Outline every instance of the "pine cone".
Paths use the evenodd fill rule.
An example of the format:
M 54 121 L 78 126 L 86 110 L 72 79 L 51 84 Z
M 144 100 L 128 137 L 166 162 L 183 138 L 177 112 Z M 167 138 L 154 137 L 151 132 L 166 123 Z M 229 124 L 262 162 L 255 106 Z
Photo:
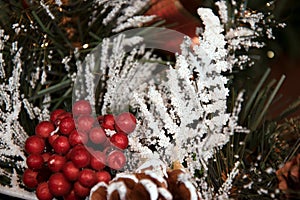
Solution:
M 90 200 L 102 200 L 106 199 L 111 200 L 153 200 L 151 199 L 160 200 L 200 200 L 199 195 L 194 185 L 191 181 L 191 176 L 183 169 L 174 169 L 167 172 L 165 165 L 161 165 L 161 161 L 159 164 L 155 161 L 152 161 L 152 164 L 148 164 L 144 165 L 138 169 L 135 173 L 120 173 L 107 185 L 101 182 L 92 189 L 90 196 Z
M 280 148 L 283 150 L 289 149 L 293 147 L 296 143 L 298 139 L 299 137 L 300 139 L 300 118 L 291 118 L 283 123 L 278 125 L 276 129 L 276 132 L 278 132 L 277 140 L 280 144 Z
M 294 192 L 298 192 L 298 196 L 299 195 L 300 187 L 300 152 L 299 154 L 289 161 L 281 168 L 276 171 L 276 174 L 279 182 L 278 187 L 278 188 L 286 193 L 285 198 L 292 199 L 295 197 Z

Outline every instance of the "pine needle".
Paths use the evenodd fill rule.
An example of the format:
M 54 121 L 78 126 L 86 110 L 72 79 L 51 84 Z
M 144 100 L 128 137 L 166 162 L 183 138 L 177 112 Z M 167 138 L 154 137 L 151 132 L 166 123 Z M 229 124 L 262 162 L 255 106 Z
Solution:
M 279 81 L 274 90 L 270 96 L 265 106 L 264 107 L 264 108 L 260 114 L 257 120 L 254 124 L 252 128 L 252 130 L 255 130 L 261 122 L 263 117 L 265 116 L 266 112 L 271 104 L 275 96 L 280 88 L 282 84 L 285 79 L 285 75 L 282 75 Z

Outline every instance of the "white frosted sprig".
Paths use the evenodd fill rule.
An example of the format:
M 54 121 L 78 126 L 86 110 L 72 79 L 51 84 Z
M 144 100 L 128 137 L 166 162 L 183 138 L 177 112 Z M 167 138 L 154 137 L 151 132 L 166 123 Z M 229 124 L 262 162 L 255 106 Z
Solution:
M 50 12 L 49 5 L 46 5 L 44 1 L 45 0 L 41 0 L 40 3 L 40 4 L 45 10 L 50 18 L 53 20 L 55 19 L 55 17 L 51 11 Z
M 134 16 L 130 18 L 126 21 L 122 23 L 112 30 L 114 32 L 120 32 L 126 29 L 131 28 L 140 27 L 145 23 L 152 21 L 156 16 L 152 15 L 148 16 Z
M 226 3 L 228 3 L 224 0 L 219 0 L 221 1 L 218 1 L 215 3 L 217 6 L 219 10 L 218 10 L 220 18 L 223 24 L 227 24 L 228 22 L 228 14 L 227 10 L 228 12 L 227 8 L 228 10 Z
M 6 36 L 3 29 L 0 29 L 0 78 L 5 78 L 5 69 L 4 71 L 5 65 L 5 61 L 3 57 L 3 53 L 2 52 L 5 46 L 5 44 L 9 38 L 9 37 L 7 34 Z
M 101 59 L 101 68 L 103 68 L 102 73 L 104 73 L 106 77 L 106 86 L 108 92 L 104 94 L 104 98 L 102 109 L 102 113 L 107 113 L 109 109 L 114 112 L 117 112 L 126 108 L 126 106 L 130 104 L 132 97 L 132 91 L 136 91 L 146 87 L 143 83 L 148 79 L 154 69 L 152 66 L 156 65 L 150 62 L 146 62 L 142 64 L 144 67 L 140 67 L 141 63 L 135 57 L 143 55 L 143 59 L 147 60 L 151 58 L 149 58 L 149 53 L 144 53 L 144 47 L 138 44 L 143 41 L 141 37 L 134 36 L 128 38 L 121 34 L 114 38 L 106 44 L 101 50 L 101 54 L 103 59 Z M 140 46 L 142 50 L 138 50 L 134 47 Z M 105 74 L 107 68 L 108 70 L 107 75 Z M 125 95 L 118 95 L 122 93 Z M 141 81 L 140 83 L 137 81 Z
M 249 57 L 248 51 L 252 48 L 261 48 L 265 46 L 265 43 L 260 40 L 259 39 L 265 36 L 269 39 L 276 39 L 272 33 L 272 27 L 281 27 L 281 24 L 276 25 L 275 21 L 269 18 L 272 18 L 268 12 L 267 14 L 257 11 L 253 11 L 247 8 L 246 4 L 234 1 L 229 2 L 224 0 L 222 0 L 215 3 L 219 10 L 219 14 L 222 24 L 225 28 L 225 36 L 227 44 L 227 51 L 231 51 L 231 55 L 228 55 L 227 62 L 232 64 L 241 69 L 242 69 L 246 66 L 253 66 L 253 58 Z M 228 7 L 230 7 L 231 12 L 229 13 Z
M 95 82 L 95 74 L 94 70 L 95 62 L 94 55 L 92 54 L 88 54 L 85 60 L 84 76 L 85 80 L 85 85 L 89 87 L 86 87 L 86 98 L 85 98 L 87 101 L 88 99 L 92 106 L 96 105 L 95 104 L 95 100 L 94 102 L 95 96 L 95 84 L 98 84 L 96 83 Z
M 120 11 L 123 4 L 125 4 L 125 1 L 121 1 L 117 2 L 118 1 L 112 1 L 112 6 L 113 8 L 109 13 L 102 21 L 103 24 L 106 25 L 113 20 Z
M 139 27 L 143 24 L 153 20 L 156 16 L 151 16 L 137 15 L 141 10 L 145 8 L 146 5 L 150 3 L 150 0 L 116 0 L 112 1 L 102 0 L 95 0 L 94 3 L 98 6 L 102 6 L 102 9 L 100 13 L 104 13 L 110 10 L 107 15 L 106 15 L 102 21 L 103 25 L 107 25 L 113 21 L 115 22 L 112 32 L 120 32 L 126 29 L 131 28 Z
M 240 163 L 241 162 L 237 161 L 234 166 L 230 173 L 227 176 L 227 177 L 226 181 L 222 184 L 221 188 L 219 188 L 217 197 L 215 198 L 218 199 L 228 199 L 229 197 L 230 191 L 232 187 L 233 182 L 235 178 L 239 172 L 239 167 Z
M 2 173 L 3 169 L 0 169 L 2 175 L 10 179 L 10 185 L 0 185 L 1 194 L 3 193 L 17 197 L 28 199 L 35 199 L 34 195 L 33 195 L 20 186 L 21 182 L 20 177 L 16 172 L 16 169 L 23 170 L 26 166 L 26 157 L 23 149 L 26 138 L 27 139 L 28 135 L 21 124 L 20 113 L 26 111 L 30 119 L 34 119 L 37 118 L 41 120 L 49 118 L 49 114 L 48 107 L 44 107 L 43 110 L 32 105 L 21 91 L 21 78 L 23 71 L 23 66 L 24 64 L 21 58 L 24 49 L 18 47 L 18 42 L 13 42 L 11 46 L 10 52 L 12 56 L 11 60 L 7 59 L 2 62 L 9 63 L 13 68 L 12 73 L 10 77 L 3 77 L 0 87 L 1 92 L 0 97 L 0 153 L 1 160 L 15 169 L 10 173 L 8 172 Z M 51 100 L 46 96 L 44 97 L 45 102 Z M 6 40 L 3 44 L 5 45 Z
M 56 5 L 58 5 L 59 7 L 64 4 L 62 2 L 61 0 L 55 0 Z

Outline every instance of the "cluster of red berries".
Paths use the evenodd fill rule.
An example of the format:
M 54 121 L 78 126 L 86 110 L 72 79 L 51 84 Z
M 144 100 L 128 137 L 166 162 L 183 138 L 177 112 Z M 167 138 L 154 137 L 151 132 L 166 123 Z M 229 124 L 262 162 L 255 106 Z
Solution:
M 126 163 L 126 159 L 123 150 L 127 148 L 128 144 L 128 134 L 134 131 L 136 124 L 136 117 L 127 111 L 116 116 L 110 114 L 102 116 L 96 118 L 92 116 L 92 109 L 90 103 L 84 100 L 79 100 L 73 106 L 72 113 L 59 109 L 52 112 L 50 116 L 50 121 L 43 121 L 38 124 L 35 129 L 35 135 L 28 137 L 25 143 L 25 150 L 28 155 L 26 162 L 28 167 L 23 174 L 23 182 L 29 188 L 36 189 L 36 196 L 41 200 L 50 200 L 56 197 L 68 200 L 85 199 L 89 194 L 91 188 L 97 183 L 102 181 L 108 183 L 111 179 L 110 169 L 119 170 L 123 168 Z

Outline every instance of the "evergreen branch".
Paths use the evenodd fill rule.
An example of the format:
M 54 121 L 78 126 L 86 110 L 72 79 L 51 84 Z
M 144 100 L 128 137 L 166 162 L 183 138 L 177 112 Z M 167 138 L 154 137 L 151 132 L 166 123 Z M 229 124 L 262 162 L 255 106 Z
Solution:
M 292 103 L 288 105 L 288 108 L 283 111 L 273 120 L 278 121 L 287 117 L 291 114 L 300 109 L 300 97 L 298 97 L 298 99 Z
M 38 16 L 35 11 L 32 11 L 31 13 L 36 21 L 41 27 L 43 31 L 49 35 L 50 37 L 54 38 L 55 36 L 56 35 L 52 35 L 54 34 L 46 27 Z
M 253 125 L 252 130 L 256 130 L 256 129 L 261 122 L 263 117 L 264 117 L 266 112 L 271 104 L 274 98 L 281 86 L 285 78 L 285 74 L 284 76 L 283 74 L 279 81 L 274 90 L 270 96 L 265 106 L 264 107 L 264 108 L 260 114 L 255 124 Z
M 36 93 L 38 94 L 34 96 L 30 98 L 29 97 L 29 101 L 35 100 L 35 99 L 43 96 L 47 94 L 53 93 L 59 91 L 64 88 L 69 87 L 72 83 L 73 82 L 69 79 L 68 79 L 64 81 L 61 81 L 61 82 L 57 84 L 47 88 L 43 90 L 40 90 Z
M 255 100 L 255 96 L 256 97 L 258 92 L 261 88 L 263 84 L 266 80 L 271 71 L 271 70 L 272 69 L 268 68 L 261 79 L 260 80 L 255 89 L 251 95 L 245 106 L 244 112 L 243 112 L 241 116 L 241 120 L 242 124 L 244 122 L 246 117 L 249 113 L 251 106 L 252 105 L 254 100 Z

